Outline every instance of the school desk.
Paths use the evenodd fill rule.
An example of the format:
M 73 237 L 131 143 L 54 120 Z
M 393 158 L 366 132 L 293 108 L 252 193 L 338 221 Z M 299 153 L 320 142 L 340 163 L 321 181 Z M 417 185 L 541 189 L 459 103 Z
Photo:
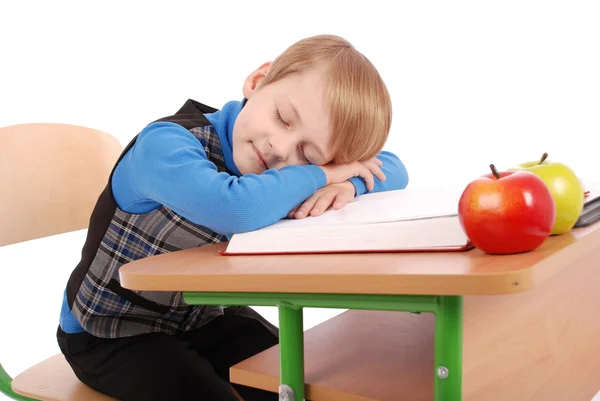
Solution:
M 132 290 L 161 291 L 182 291 L 190 304 L 277 306 L 279 310 L 280 344 L 232 368 L 232 381 L 280 392 L 280 400 L 325 399 L 329 401 L 411 400 L 430 399 L 449 401 L 462 400 L 590 400 L 600 387 L 600 222 L 547 240 L 540 248 L 526 253 L 502 256 L 487 255 L 478 250 L 457 253 L 356 254 L 318 255 L 222 256 L 217 253 L 227 245 L 220 244 L 165 254 L 130 263 L 120 270 L 121 285 Z M 351 310 L 303 333 L 303 308 L 341 308 Z M 431 359 L 430 367 L 417 362 Z M 336 325 L 346 331 L 336 333 Z

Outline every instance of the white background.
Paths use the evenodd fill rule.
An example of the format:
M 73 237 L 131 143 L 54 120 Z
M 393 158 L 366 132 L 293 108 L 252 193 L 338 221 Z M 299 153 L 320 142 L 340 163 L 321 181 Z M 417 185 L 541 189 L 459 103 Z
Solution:
M 241 100 L 242 81 L 255 68 L 274 57 L 297 39 L 320 33 L 335 33 L 348 39 L 378 66 L 391 94 L 394 110 L 392 131 L 386 149 L 395 152 L 408 166 L 412 186 L 461 185 L 487 171 L 490 162 L 502 169 L 550 153 L 550 159 L 566 162 L 585 181 L 600 181 L 598 142 L 600 130 L 600 4 L 594 1 L 471 1 L 338 2 L 334 1 L 146 2 L 19 2 L 6 0 L 0 3 L 0 126 L 31 122 L 57 122 L 83 125 L 110 132 L 125 144 L 148 122 L 175 112 L 189 97 L 218 108 L 231 99 Z M 2 326 L 0 361 L 12 375 L 58 351 L 54 337 L 65 280 L 77 261 L 85 233 L 80 232 L 0 249 Z M 339 311 L 307 310 L 306 327 L 311 327 Z M 277 322 L 274 309 L 259 308 L 270 320 Z

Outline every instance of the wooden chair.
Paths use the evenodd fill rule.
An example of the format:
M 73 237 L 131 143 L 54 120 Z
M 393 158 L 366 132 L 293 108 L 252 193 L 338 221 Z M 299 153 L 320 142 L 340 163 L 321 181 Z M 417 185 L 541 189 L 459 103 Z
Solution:
M 119 141 L 109 134 L 89 128 L 71 125 L 48 123 L 37 123 L 11 126 L 0 128 L 0 181 L 4 189 L 0 201 L 0 246 L 7 245 L 87 228 L 92 210 L 99 195 L 105 186 L 111 170 L 123 149 Z M 13 399 L 24 400 L 73 401 L 77 400 L 96 401 L 114 400 L 95 391 L 80 382 L 72 371 L 61 353 L 21 373 L 13 381 L 0 364 L 0 391 Z

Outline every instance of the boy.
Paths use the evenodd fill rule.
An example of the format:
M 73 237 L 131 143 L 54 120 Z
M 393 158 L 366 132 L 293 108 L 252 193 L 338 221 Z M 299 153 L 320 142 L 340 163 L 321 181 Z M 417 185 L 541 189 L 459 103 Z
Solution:
M 184 303 L 180 293 L 133 291 L 120 287 L 118 269 L 130 261 L 157 254 L 224 241 L 235 233 L 258 229 L 286 217 L 299 218 L 318 215 L 331 206 L 338 209 L 354 197 L 369 191 L 400 189 L 407 185 L 407 173 L 399 159 L 386 151 L 379 153 L 387 138 L 391 120 L 391 103 L 384 84 L 370 62 L 342 38 L 324 35 L 305 39 L 290 47 L 272 63 L 266 63 L 248 76 L 243 85 L 244 100 L 228 102 L 220 111 L 189 99 L 176 114 L 149 124 L 125 148 L 93 212 L 81 260 L 67 283 L 57 336 L 60 348 L 80 380 L 96 390 L 124 401 L 169 400 L 245 401 L 277 400 L 277 394 L 229 384 L 229 367 L 277 343 L 277 329 L 248 307 L 191 306 Z

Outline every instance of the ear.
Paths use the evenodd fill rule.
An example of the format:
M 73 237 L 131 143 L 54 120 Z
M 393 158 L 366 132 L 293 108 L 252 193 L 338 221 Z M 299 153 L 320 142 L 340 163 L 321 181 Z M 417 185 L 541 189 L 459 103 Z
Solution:
M 254 92 L 256 91 L 260 84 L 267 74 L 270 69 L 272 62 L 265 62 L 258 68 L 249 75 L 244 82 L 243 89 L 243 94 L 246 99 L 249 99 Z

